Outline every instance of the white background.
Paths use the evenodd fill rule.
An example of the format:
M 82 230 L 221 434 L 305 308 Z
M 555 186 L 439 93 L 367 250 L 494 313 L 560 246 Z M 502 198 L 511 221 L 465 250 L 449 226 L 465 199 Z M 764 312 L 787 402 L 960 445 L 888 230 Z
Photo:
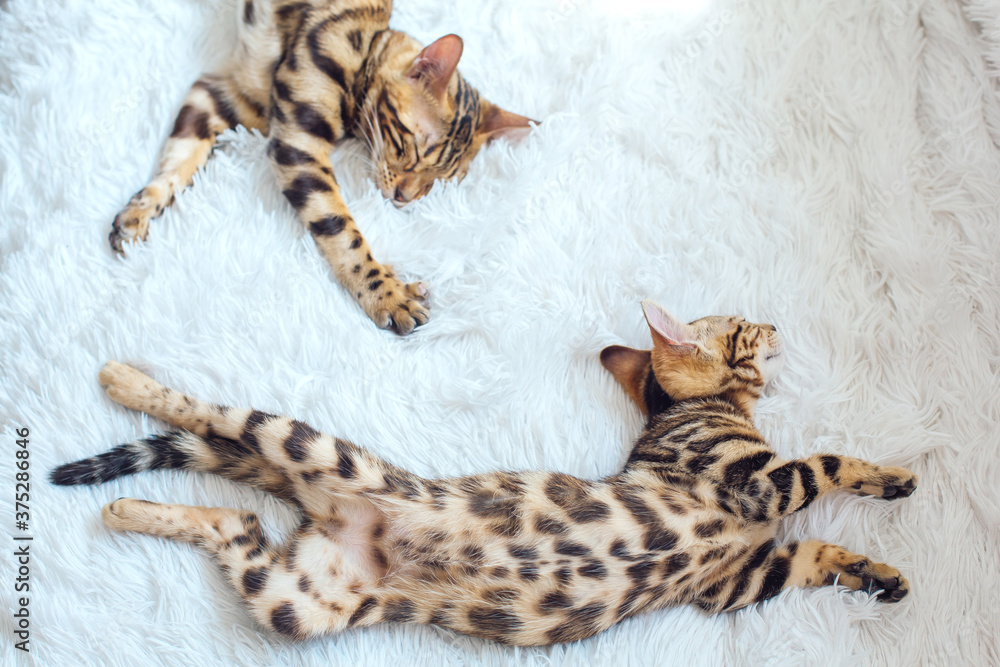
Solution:
M 237 8 L 220 0 L 6 0 L 0 7 L 0 521 L 13 534 L 14 428 L 31 428 L 32 650 L 39 665 L 668 664 L 997 664 L 1000 620 L 998 365 L 1000 361 L 1000 105 L 997 97 L 1000 33 L 997 3 L 943 0 L 711 1 L 705 4 L 534 0 L 398 0 L 392 24 L 426 42 L 452 31 L 466 38 L 462 72 L 490 100 L 543 122 L 520 146 L 496 145 L 480 156 L 463 184 L 440 186 L 411 210 L 397 211 L 377 193 L 355 145 L 338 150 L 334 162 L 349 205 L 380 260 L 432 287 L 432 321 L 407 339 L 376 330 L 336 281 L 274 184 L 261 135 L 233 130 L 191 188 L 152 227 L 150 241 L 121 260 L 105 241 L 114 215 L 148 177 L 188 86 L 229 48 Z M 690 607 L 638 616 L 598 637 L 568 646 L 518 650 L 425 627 L 381 626 L 297 645 L 255 626 L 208 556 L 187 545 L 108 532 L 98 519 L 101 504 L 120 496 L 258 510 L 273 537 L 290 530 L 294 515 L 274 500 L 226 481 L 177 472 L 147 473 L 94 488 L 57 488 L 44 479 L 51 468 L 163 427 L 109 402 L 95 382 L 106 359 L 134 362 L 164 382 L 208 400 L 290 414 L 364 445 L 424 476 L 443 476 L 500 468 L 546 468 L 597 478 L 620 467 L 643 421 L 597 360 L 603 345 L 649 343 L 638 302 L 649 296 L 684 318 L 733 313 L 775 324 L 787 338 L 787 366 L 758 409 L 760 428 L 786 458 L 831 451 L 913 468 L 922 480 L 911 499 L 891 503 L 845 496 L 825 498 L 785 524 L 787 538 L 822 538 L 897 566 L 911 579 L 912 594 L 897 606 L 835 588 L 797 590 L 735 614 L 710 617 Z M 12 664 L 12 575 L 5 555 L 0 584 L 0 663 Z

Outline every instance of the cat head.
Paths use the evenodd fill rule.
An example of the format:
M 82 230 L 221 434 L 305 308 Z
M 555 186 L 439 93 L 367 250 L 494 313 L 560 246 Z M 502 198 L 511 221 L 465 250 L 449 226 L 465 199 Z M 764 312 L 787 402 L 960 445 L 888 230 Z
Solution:
M 498 138 L 515 139 L 530 132 L 530 119 L 504 110 L 484 99 L 458 72 L 457 66 L 463 50 L 463 41 L 457 35 L 447 35 L 423 49 L 416 41 L 402 33 L 394 33 L 387 49 L 390 53 L 380 68 L 385 78 L 373 109 L 366 110 L 365 128 L 373 148 L 377 184 L 385 197 L 401 207 L 427 194 L 436 180 L 462 180 L 473 158 L 483 146 Z
M 601 351 L 601 361 L 645 414 L 652 416 L 664 400 L 671 402 L 697 397 L 724 396 L 751 414 L 764 386 L 775 378 L 784 363 L 781 339 L 772 325 L 750 323 L 739 317 L 706 317 L 686 324 L 676 319 L 656 303 L 648 300 L 641 303 L 653 340 L 653 349 L 643 351 L 621 346 L 610 346 Z M 656 389 L 662 390 L 666 397 L 659 394 Z

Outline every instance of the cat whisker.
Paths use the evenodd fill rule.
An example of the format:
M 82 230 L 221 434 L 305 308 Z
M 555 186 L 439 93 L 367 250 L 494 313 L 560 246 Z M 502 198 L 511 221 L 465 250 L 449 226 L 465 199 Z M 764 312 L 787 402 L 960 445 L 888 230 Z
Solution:
M 383 158 L 384 152 L 384 141 L 382 136 L 380 123 L 373 104 L 366 105 L 366 118 L 369 124 L 371 138 L 373 147 L 372 154 L 373 159 L 378 163 Z

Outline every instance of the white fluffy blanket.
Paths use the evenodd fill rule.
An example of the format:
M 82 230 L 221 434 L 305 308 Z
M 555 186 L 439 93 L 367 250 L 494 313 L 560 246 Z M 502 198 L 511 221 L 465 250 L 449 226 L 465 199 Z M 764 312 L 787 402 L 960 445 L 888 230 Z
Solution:
M 1000 215 L 1000 6 L 985 0 L 711 0 L 666 7 L 652 0 L 398 0 L 393 25 L 427 41 L 452 31 L 465 37 L 464 74 L 491 100 L 544 122 L 521 146 L 491 146 L 460 185 L 439 186 L 413 209 L 399 212 L 377 194 L 355 145 L 338 150 L 335 165 L 349 204 L 380 259 L 432 286 L 432 321 L 405 340 L 376 329 L 334 279 L 274 184 L 261 135 L 229 131 L 209 165 L 153 228 L 150 242 L 116 259 L 106 241 L 112 217 L 148 176 L 187 88 L 230 44 L 236 6 L 224 0 L 1 0 L 0 5 L 0 421 L 0 494 L 3 531 L 14 535 L 14 428 L 31 429 L 31 654 L 39 665 L 145 665 L 744 664 L 997 664 L 1000 627 L 1000 414 Z M 649 343 L 638 302 L 653 297 L 684 318 L 734 313 L 777 324 L 790 351 L 784 372 L 760 405 L 758 423 L 780 453 L 789 458 L 830 451 L 913 468 L 922 479 L 912 499 L 891 503 L 845 496 L 824 498 L 786 523 L 786 538 L 822 538 L 897 566 L 912 580 L 912 595 L 896 606 L 833 587 L 792 591 L 741 612 L 710 617 L 691 607 L 645 614 L 583 643 L 521 651 L 427 627 L 383 626 L 295 645 L 255 626 L 211 560 L 192 546 L 106 531 L 99 519 L 100 505 L 119 496 L 257 510 L 274 537 L 288 532 L 295 518 L 280 502 L 224 480 L 177 472 L 146 473 L 95 488 L 57 488 L 45 481 L 51 467 L 163 428 L 107 400 L 95 379 L 105 359 L 136 362 L 161 380 L 209 400 L 287 413 L 366 446 L 424 476 L 445 476 L 497 468 L 545 468 L 596 478 L 620 467 L 643 421 L 597 359 L 603 345 Z M 13 664 L 14 578 L 9 538 L 3 547 L 0 663 Z

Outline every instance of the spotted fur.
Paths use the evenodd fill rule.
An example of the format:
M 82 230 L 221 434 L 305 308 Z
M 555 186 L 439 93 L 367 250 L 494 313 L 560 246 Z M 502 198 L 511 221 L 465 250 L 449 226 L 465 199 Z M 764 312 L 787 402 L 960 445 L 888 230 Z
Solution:
M 423 283 L 401 283 L 389 267 L 377 262 L 343 200 L 328 157 L 335 143 L 356 136 L 368 144 L 377 182 L 383 194 L 399 207 L 425 195 L 437 180 L 462 179 L 479 149 L 497 137 L 522 135 L 529 127 L 529 119 L 506 111 L 482 98 L 456 69 L 463 49 L 460 37 L 449 35 L 424 48 L 408 35 L 388 28 L 392 0 L 246 0 L 239 18 L 239 43 L 229 65 L 198 80 L 185 98 L 153 178 L 115 218 L 109 239 L 113 248 L 121 252 L 124 242 L 146 239 L 150 221 L 160 215 L 208 159 L 219 133 L 238 124 L 270 135 L 268 152 L 281 189 L 338 278 L 377 325 L 405 335 L 428 320 Z
M 886 498 L 906 497 L 917 483 L 911 472 L 828 454 L 787 462 L 773 452 L 753 425 L 752 413 L 759 391 L 780 366 L 781 350 L 775 329 L 734 318 L 708 318 L 683 326 L 649 303 L 645 304 L 655 344 L 651 352 L 608 347 L 601 359 L 651 417 L 622 471 L 595 482 L 556 472 L 501 472 L 433 480 L 414 475 L 345 440 L 325 435 L 292 418 L 205 403 L 165 387 L 133 368 L 109 361 L 99 376 L 112 400 L 164 420 L 180 430 L 119 446 L 104 454 L 60 467 L 51 474 L 55 484 L 96 484 L 147 469 L 174 468 L 211 472 L 256 486 L 294 504 L 304 518 L 294 535 L 281 546 L 267 541 L 254 514 L 231 509 L 190 507 L 119 498 L 102 512 L 108 527 L 196 542 L 213 554 L 257 621 L 284 635 L 301 638 L 384 622 L 432 624 L 504 643 L 534 645 L 573 641 L 594 635 L 635 614 L 688 602 L 713 612 L 737 609 L 770 598 L 789 586 L 840 585 L 878 593 L 879 599 L 894 603 L 906 595 L 909 585 L 897 570 L 819 540 L 779 545 L 774 540 L 779 519 L 803 508 L 820 495 L 839 489 Z M 706 393 L 705 374 L 715 377 L 715 388 Z

